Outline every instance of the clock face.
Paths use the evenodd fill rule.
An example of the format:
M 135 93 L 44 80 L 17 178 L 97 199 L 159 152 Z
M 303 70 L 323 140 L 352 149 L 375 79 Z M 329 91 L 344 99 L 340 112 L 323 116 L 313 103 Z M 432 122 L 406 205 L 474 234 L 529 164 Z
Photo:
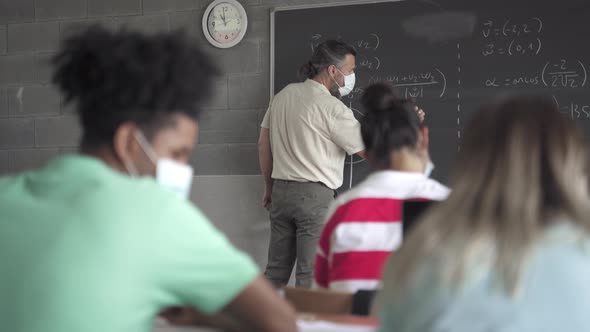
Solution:
M 219 43 L 223 44 L 232 42 L 237 38 L 244 27 L 243 23 L 244 19 L 241 14 L 240 10 L 232 4 L 224 2 L 221 2 L 212 9 L 207 19 L 207 24 L 209 33 L 212 38 Z

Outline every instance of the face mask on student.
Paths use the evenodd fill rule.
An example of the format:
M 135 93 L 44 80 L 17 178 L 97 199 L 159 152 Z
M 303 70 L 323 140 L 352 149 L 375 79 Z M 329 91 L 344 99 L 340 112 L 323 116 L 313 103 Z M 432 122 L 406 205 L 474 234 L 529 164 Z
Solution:
M 435 167 L 433 163 L 429 160 L 427 163 L 425 168 L 424 173 L 426 177 L 430 177 Z
M 142 132 L 136 132 L 134 136 L 144 152 L 156 167 L 156 181 L 163 187 L 170 191 L 174 192 L 182 198 L 187 199 L 189 195 L 194 171 L 192 167 L 167 158 L 159 158 L 151 145 Z M 138 176 L 139 174 L 135 166 L 131 164 L 126 164 L 125 166 L 131 176 Z
M 336 84 L 339 88 L 339 92 L 342 97 L 346 96 L 347 95 L 351 92 L 353 91 L 355 84 L 356 79 L 355 74 L 354 72 L 348 75 L 344 75 L 340 70 L 336 68 L 343 76 L 344 78 L 344 86 L 340 86 L 336 80 L 332 77 L 332 78 Z

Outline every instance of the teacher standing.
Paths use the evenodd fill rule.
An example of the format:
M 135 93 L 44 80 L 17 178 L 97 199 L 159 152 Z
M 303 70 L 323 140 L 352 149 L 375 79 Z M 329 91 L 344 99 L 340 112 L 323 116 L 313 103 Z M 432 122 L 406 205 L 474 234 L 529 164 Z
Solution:
M 340 41 L 330 40 L 321 44 L 316 48 L 310 61 L 300 68 L 300 74 L 307 78 L 304 82 L 291 84 L 286 87 L 274 97 L 263 120 L 259 141 L 259 156 L 261 169 L 265 182 L 263 205 L 270 211 L 271 231 L 268 260 L 265 276 L 278 287 L 287 284 L 296 260 L 296 286 L 310 288 L 312 283 L 313 263 L 317 243 L 323 227 L 327 210 L 335 195 L 335 190 L 341 186 L 343 181 L 343 164 L 347 154 L 364 156 L 364 148 L 360 132 L 360 125 L 349 108 L 339 99 L 352 91 L 355 83 L 355 63 L 356 51 L 352 46 Z

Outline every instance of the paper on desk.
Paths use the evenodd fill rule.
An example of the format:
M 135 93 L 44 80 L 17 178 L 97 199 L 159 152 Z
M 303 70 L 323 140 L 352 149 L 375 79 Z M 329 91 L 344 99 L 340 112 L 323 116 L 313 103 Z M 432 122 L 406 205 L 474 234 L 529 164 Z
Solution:
M 316 320 L 305 320 L 299 319 L 297 322 L 299 332 L 376 332 L 377 328 L 374 326 L 368 326 L 347 324 L 335 323 L 330 322 L 326 321 Z

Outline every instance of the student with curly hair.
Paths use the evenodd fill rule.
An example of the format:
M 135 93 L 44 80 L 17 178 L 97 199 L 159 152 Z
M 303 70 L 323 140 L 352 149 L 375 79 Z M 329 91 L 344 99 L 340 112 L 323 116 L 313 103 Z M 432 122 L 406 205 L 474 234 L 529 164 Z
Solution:
M 44 168 L 0 179 L 0 326 L 7 331 L 30 332 L 105 332 L 150 331 L 154 317 L 166 307 L 189 305 L 206 314 L 224 312 L 244 330 L 271 331 L 295 331 L 294 314 L 290 306 L 281 300 L 267 281 L 260 275 L 251 259 L 233 247 L 186 198 L 192 177 L 192 170 L 187 164 L 198 136 L 199 104 L 210 94 L 211 79 L 217 70 L 201 49 L 176 32 L 147 36 L 131 32 L 111 32 L 94 26 L 82 34 L 68 39 L 54 61 L 56 71 L 52 81 L 60 87 L 68 102 L 75 102 L 83 130 L 80 155 L 65 156 L 52 161 Z

